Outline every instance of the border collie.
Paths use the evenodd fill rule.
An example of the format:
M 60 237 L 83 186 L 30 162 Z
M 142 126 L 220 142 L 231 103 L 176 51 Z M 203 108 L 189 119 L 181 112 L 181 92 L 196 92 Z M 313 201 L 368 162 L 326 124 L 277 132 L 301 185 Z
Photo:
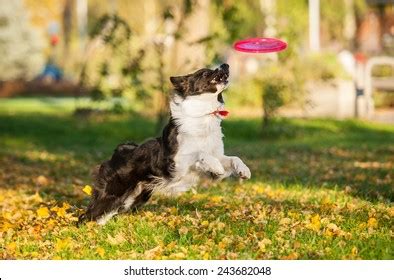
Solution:
M 91 220 L 103 225 L 114 215 L 136 209 L 147 202 L 155 190 L 169 194 L 173 194 L 186 191 L 196 184 L 201 177 L 208 177 L 220 180 L 231 175 L 237 176 L 244 179 L 249 179 L 252 173 L 239 157 L 224 155 L 223 136 L 221 128 L 221 121 L 228 112 L 224 110 L 224 102 L 222 93 L 228 85 L 229 69 L 228 64 L 223 64 L 218 68 L 214 70 L 204 68 L 188 75 L 169 78 L 174 88 L 170 103 L 170 120 L 163 130 L 161 137 L 149 140 L 139 145 L 131 142 L 119 145 L 115 150 L 111 159 L 102 163 L 95 172 L 95 179 L 93 195 L 85 214 L 80 216 L 79 223 L 85 220 Z

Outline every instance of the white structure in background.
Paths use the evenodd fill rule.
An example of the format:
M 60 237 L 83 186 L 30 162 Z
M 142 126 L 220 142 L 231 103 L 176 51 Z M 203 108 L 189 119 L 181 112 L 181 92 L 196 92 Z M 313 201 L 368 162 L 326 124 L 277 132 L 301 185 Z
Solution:
M 316 52 L 320 51 L 320 0 L 309 0 L 309 43 L 310 49 L 312 52 Z
M 381 65 L 390 65 L 394 68 L 394 57 L 381 56 L 379 57 L 374 57 L 368 60 L 365 67 L 364 78 L 365 84 L 366 112 L 366 117 L 371 118 L 374 113 L 374 103 L 373 99 L 372 94 L 373 87 L 383 89 L 387 89 L 394 90 L 394 77 L 390 78 L 385 78 L 373 79 L 372 74 L 372 70 L 374 66 Z
M 88 34 L 87 30 L 88 10 L 88 1 L 86 0 L 77 0 L 76 5 L 77 17 L 77 21 L 78 31 L 80 39 L 79 43 L 80 47 L 80 51 L 83 55 L 87 42 L 87 38 Z

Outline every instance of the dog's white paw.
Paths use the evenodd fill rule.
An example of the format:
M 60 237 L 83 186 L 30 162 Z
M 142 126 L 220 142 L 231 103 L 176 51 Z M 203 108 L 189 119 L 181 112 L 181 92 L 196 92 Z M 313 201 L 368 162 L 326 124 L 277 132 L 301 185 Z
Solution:
M 235 157 L 232 159 L 232 163 L 234 170 L 234 171 L 236 174 L 238 176 L 243 179 L 250 179 L 251 177 L 251 172 L 249 168 L 242 162 L 242 160 L 237 157 Z
M 197 163 L 197 167 L 201 170 L 206 173 L 212 173 L 216 176 L 222 176 L 225 174 L 225 170 L 221 163 L 217 158 L 210 156 L 208 157 L 201 157 Z

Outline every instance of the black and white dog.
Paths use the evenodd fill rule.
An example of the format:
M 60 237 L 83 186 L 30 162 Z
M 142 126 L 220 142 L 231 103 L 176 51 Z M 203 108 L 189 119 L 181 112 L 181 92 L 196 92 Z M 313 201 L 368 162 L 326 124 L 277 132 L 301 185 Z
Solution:
M 159 191 L 172 194 L 182 192 L 187 190 L 197 183 L 199 178 L 206 176 L 219 180 L 231 175 L 235 175 L 248 180 L 251 175 L 249 168 L 237 157 L 224 155 L 221 126 L 222 117 L 228 112 L 224 110 L 223 90 L 228 86 L 229 68 L 228 64 L 223 64 L 215 70 L 207 69 L 202 69 L 192 74 L 170 78 L 174 91 L 170 103 L 170 120 L 164 129 L 161 137 L 149 140 L 140 145 L 129 143 L 118 145 L 111 159 L 102 163 L 96 171 L 94 189 L 91 202 L 85 214 L 81 215 L 79 222 L 86 220 L 94 220 L 100 224 L 104 224 L 115 215 L 132 209 L 136 209 L 148 201 L 154 191 Z

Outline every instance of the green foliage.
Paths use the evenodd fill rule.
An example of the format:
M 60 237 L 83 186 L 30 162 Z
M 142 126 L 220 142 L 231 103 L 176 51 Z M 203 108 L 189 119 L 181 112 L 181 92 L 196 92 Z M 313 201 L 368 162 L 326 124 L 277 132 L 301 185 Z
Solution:
M 302 69 L 300 69 L 307 80 L 312 81 L 327 81 L 337 79 L 337 78 L 348 79 L 349 75 L 345 71 L 342 66 L 339 62 L 336 53 L 322 53 L 310 55 L 304 58 L 302 62 L 300 61 L 303 65 Z
M 243 1 L 229 0 L 215 0 L 213 3 L 214 14 L 219 15 L 222 22 L 212 32 L 220 34 L 226 43 L 231 44 L 236 40 L 241 38 L 257 36 L 259 31 L 260 31 L 263 23 L 263 16 L 260 9 L 258 1 L 252 0 Z M 213 17 L 213 21 L 217 20 Z
M 97 20 L 97 21 L 93 26 L 90 36 L 94 39 L 98 37 L 103 40 L 105 44 L 109 45 L 113 48 L 118 48 L 123 44 L 128 42 L 131 37 L 132 33 L 130 28 L 127 22 L 116 14 L 105 14 Z
M 300 54 L 300 50 L 305 48 L 305 42 L 307 42 L 308 37 L 308 32 L 306 32 L 308 29 L 308 0 L 277 0 L 277 27 L 278 37 L 282 38 L 286 40 L 288 44 L 288 49 L 284 52 L 280 53 L 280 57 L 284 60 L 290 57 L 296 56 Z
M 388 77 L 394 77 L 394 66 L 390 65 L 377 65 L 373 67 L 372 72 L 372 76 L 375 77 L 381 78 Z
M 394 91 L 379 91 L 377 90 L 373 92 L 373 94 L 374 104 L 375 108 L 390 108 L 390 109 L 394 108 Z
M 145 55 L 144 50 L 139 50 L 133 55 L 130 49 L 130 44 L 132 33 L 131 28 L 125 20 L 116 15 L 110 15 L 106 14 L 99 18 L 96 23 L 92 28 L 91 35 L 91 42 L 99 41 L 104 44 L 104 49 L 100 50 L 99 54 L 92 59 L 86 60 L 85 65 L 83 65 L 80 77 L 80 84 L 85 87 L 90 89 L 90 95 L 93 101 L 102 101 L 114 97 L 125 96 L 128 98 L 141 101 L 147 99 L 148 95 L 142 81 L 142 61 Z M 115 112 L 121 112 L 119 103 L 113 103 Z M 96 68 L 89 63 L 96 63 Z
M 255 78 L 255 82 L 260 88 L 263 103 L 264 119 L 264 126 L 268 125 L 268 121 L 272 118 L 278 109 L 284 105 L 298 100 L 300 102 L 305 94 L 304 84 L 305 84 L 304 76 L 299 61 L 294 60 L 280 66 L 276 63 L 264 68 L 259 75 Z
M 336 41 L 343 42 L 344 38 L 343 36 L 344 32 L 343 30 L 344 26 L 344 21 L 346 14 L 346 8 L 345 1 L 341 0 L 326 0 L 320 1 L 321 21 L 321 25 L 323 33 L 330 41 Z

